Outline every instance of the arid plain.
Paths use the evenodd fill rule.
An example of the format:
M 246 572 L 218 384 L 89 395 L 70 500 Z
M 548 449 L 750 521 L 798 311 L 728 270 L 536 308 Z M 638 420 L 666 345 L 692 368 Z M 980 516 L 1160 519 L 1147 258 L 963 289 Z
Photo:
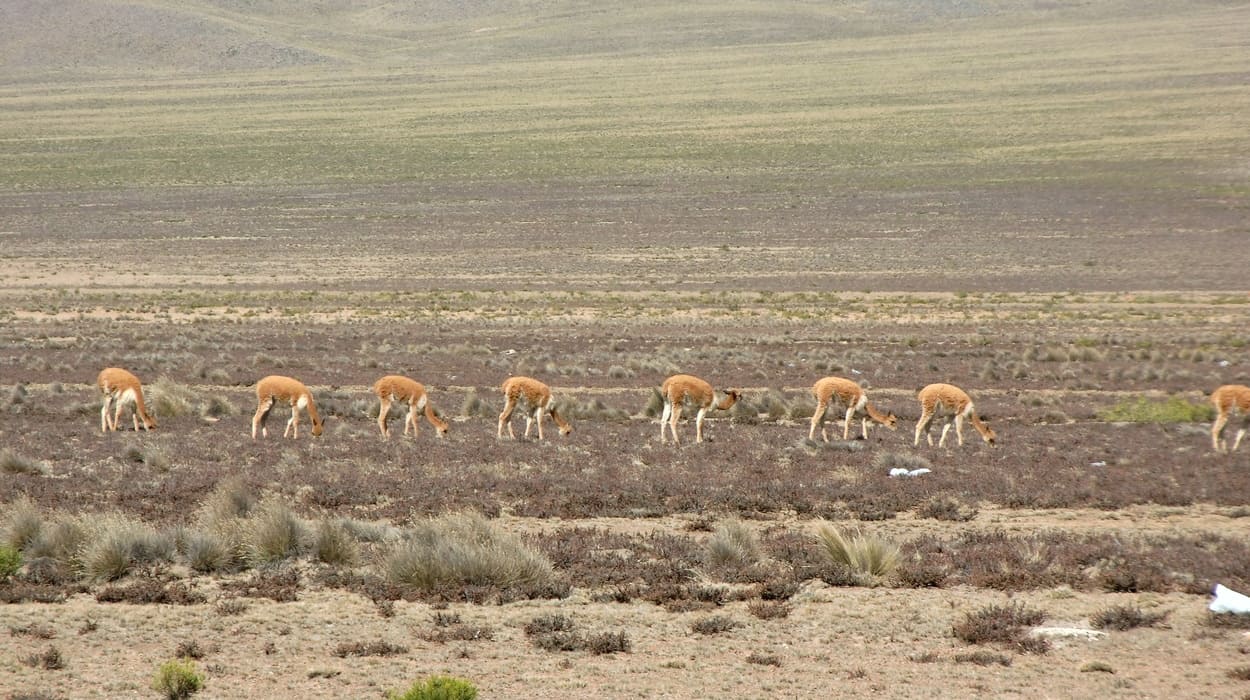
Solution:
M 1250 593 L 1250 444 L 1230 456 L 1211 450 L 1209 393 L 1220 384 L 1249 383 L 1250 96 L 1244 60 L 1250 13 L 1242 3 L 903 3 L 876 1 L 779 10 L 735 2 L 716 9 L 658 2 L 616 12 L 566 2 L 530 12 L 491 2 L 402 13 L 394 5 L 343 0 L 306 13 L 227 2 L 151 3 L 118 15 L 17 13 L 6 19 L 0 135 L 0 543 L 23 550 L 23 566 L 0 587 L 0 691 L 13 698 L 150 697 L 157 666 L 179 656 L 195 657 L 208 697 L 378 697 L 436 673 L 467 679 L 486 697 L 1243 697 L 1250 693 L 1250 644 L 1239 621 L 1206 613 L 1214 583 Z M 394 554 L 427 525 L 467 516 L 551 567 L 541 582 L 411 584 L 394 576 Z M 808 442 L 812 382 L 828 374 L 855 378 L 900 425 L 857 441 Z M 655 388 L 679 371 L 744 391 L 745 401 L 708 421 L 708 443 L 660 443 Z M 912 447 L 917 389 L 934 381 L 962 385 L 1000 437 L 992 448 L 969 429 L 964 446 Z M 275 373 L 308 383 L 327 422 L 321 438 L 251 440 L 254 382 Z M 518 373 L 550 383 L 575 432 L 540 441 L 495 439 L 500 382 Z M 370 383 L 393 372 L 423 381 L 450 434 L 380 440 Z M 144 380 L 157 431 L 100 433 L 96 372 L 124 365 Z M 819 532 L 827 523 L 901 548 L 897 568 L 868 576 L 824 560 Z M 970 620 L 1029 611 L 1040 626 L 1102 633 L 1036 642 L 1026 630 L 974 640 Z M 93 556 L 117 532 L 141 541 L 110 568 Z M 272 557 L 257 533 L 278 519 L 289 526 L 290 546 Z M 212 535 L 232 547 L 219 561 L 198 557 Z M 102 39 L 124 15 L 130 43 Z M 55 25 L 78 44 L 55 53 Z M 898 467 L 932 471 L 912 478 L 889 476 Z M 179 42 L 141 41 L 166 30 Z

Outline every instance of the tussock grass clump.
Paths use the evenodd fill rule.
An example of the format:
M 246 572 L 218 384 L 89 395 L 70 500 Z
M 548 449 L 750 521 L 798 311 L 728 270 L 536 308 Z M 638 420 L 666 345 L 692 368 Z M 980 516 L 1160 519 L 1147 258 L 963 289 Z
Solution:
M 195 412 L 195 406 L 196 394 L 191 387 L 177 382 L 165 376 L 162 376 L 145 388 L 145 399 L 150 413 L 156 418 L 173 418 L 191 414 Z
M 359 560 L 359 547 L 349 531 L 340 521 L 321 521 L 317 526 L 315 538 L 313 545 L 313 551 L 318 561 L 335 566 L 352 566 Z
M 199 672 L 193 660 L 189 659 L 178 659 L 165 662 L 158 668 L 152 682 L 152 688 L 169 700 L 185 700 L 204 688 L 205 684 L 204 676 Z
M 26 474 L 40 476 L 48 474 L 49 470 L 46 464 L 40 461 L 20 455 L 8 448 L 0 450 L 0 472 L 13 475 Z
M 467 512 L 446 515 L 417 524 L 408 531 L 405 539 L 396 545 L 385 555 L 382 566 L 386 577 L 392 583 L 431 592 L 467 586 L 505 587 L 516 586 L 538 587 L 551 585 L 554 580 L 554 568 L 546 556 L 514 536 L 501 531 L 480 514 Z
M 82 524 L 85 532 L 85 539 L 78 557 L 83 577 L 95 581 L 113 581 L 127 574 L 137 565 L 172 561 L 176 550 L 174 539 L 170 534 L 159 532 L 149 525 L 122 514 L 105 514 L 84 517 Z
M 1180 397 L 1170 397 L 1165 401 L 1153 401 L 1146 398 L 1139 398 L 1135 400 L 1124 400 L 1111 407 L 1100 410 L 1097 415 L 1100 420 L 1111 422 L 1158 423 L 1162 424 L 1203 422 L 1213 421 L 1215 415 L 1215 408 L 1207 403 L 1192 403 Z
M 824 523 L 819 526 L 817 535 L 821 553 L 829 563 L 846 568 L 856 579 L 866 584 L 891 574 L 897 569 L 901 558 L 901 550 L 897 545 L 879 536 L 857 532 L 849 537 L 830 524 Z
M 585 647 L 585 639 L 576 629 L 574 621 L 566 615 L 557 613 L 538 616 L 524 626 L 524 632 L 534 645 L 546 651 L 552 652 L 559 651 L 576 651 Z
M 457 678 L 445 676 L 433 676 L 423 681 L 416 682 L 405 691 L 392 691 L 387 694 L 388 700 L 476 700 L 478 692 L 475 686 L 468 681 Z
M 29 497 L 23 495 L 11 503 L 5 506 L 5 515 L 3 521 L 0 525 L 0 543 L 18 550 L 25 550 L 40 538 L 44 527 L 44 519 L 41 511 Z
M 705 545 L 705 556 L 708 563 L 715 567 L 726 567 L 747 568 L 760 560 L 761 552 L 758 536 L 740 520 L 733 519 L 724 521 L 718 525 Z
M 237 560 L 236 552 L 229 543 L 217 535 L 209 532 L 193 532 L 186 537 L 184 544 L 184 554 L 190 567 L 197 572 L 204 573 L 224 572 L 232 569 Z
M 1147 613 L 1137 606 L 1125 605 L 1116 605 L 1099 611 L 1090 618 L 1091 626 L 1097 629 L 1108 629 L 1122 631 L 1142 627 L 1151 627 L 1166 619 L 1168 613 Z
M 248 563 L 256 566 L 283 561 L 299 555 L 303 549 L 306 538 L 306 527 L 283 500 L 277 497 L 271 497 L 262 502 L 248 518 L 243 537 L 244 556 Z

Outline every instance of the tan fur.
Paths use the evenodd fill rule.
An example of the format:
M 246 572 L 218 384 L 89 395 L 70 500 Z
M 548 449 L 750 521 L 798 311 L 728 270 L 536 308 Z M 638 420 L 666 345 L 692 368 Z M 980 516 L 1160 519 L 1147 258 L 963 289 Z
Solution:
M 1213 449 L 1218 452 L 1228 451 L 1226 442 L 1223 438 L 1223 431 L 1232 416 L 1241 416 L 1241 425 L 1237 431 L 1231 450 L 1235 452 L 1250 426 L 1250 387 L 1242 385 L 1225 385 L 1216 389 L 1211 396 L 1211 400 L 1219 414 L 1212 426 L 1212 439 Z
M 97 384 L 104 397 L 101 413 L 101 432 L 116 431 L 120 416 L 125 406 L 132 405 L 134 410 L 132 416 L 135 432 L 140 429 L 140 418 L 145 431 L 157 428 L 156 423 L 146 411 L 141 383 L 135 375 L 124 369 L 114 367 L 102 370 L 98 375 Z M 115 410 L 111 418 L 109 414 L 111 406 L 115 406 Z
M 822 438 L 826 443 L 830 440 L 824 427 L 825 415 L 830 405 L 835 402 L 846 409 L 843 440 L 849 440 L 849 431 L 855 416 L 859 414 L 862 418 L 862 437 L 867 440 L 869 418 L 891 430 L 896 430 L 897 418 L 893 413 L 886 415 L 882 414 L 869 402 L 863 389 L 854 381 L 838 377 L 826 377 L 817 381 L 812 388 L 812 393 L 818 403 L 812 418 L 809 433 L 809 440 L 813 440 L 817 427 L 820 427 Z
M 713 407 L 720 410 L 729 410 L 741 397 L 741 392 L 732 389 L 724 392 L 718 403 L 716 399 L 716 393 L 708 382 L 690 375 L 674 375 L 665 380 L 661 387 L 661 394 L 664 400 L 660 437 L 661 442 L 665 442 L 665 429 L 667 425 L 675 444 L 680 444 L 676 429 L 684 404 L 689 403 L 697 409 L 696 422 L 696 442 L 703 442 L 702 426 L 706 413 Z
M 372 387 L 373 392 L 380 400 L 378 422 L 380 430 L 384 438 L 389 437 L 389 429 L 387 423 L 387 417 L 392 402 L 406 403 L 409 409 L 404 421 L 404 436 L 408 435 L 410 427 L 415 438 L 419 433 L 419 411 L 423 411 L 426 418 L 436 428 L 436 433 L 440 438 L 446 435 L 450 426 L 438 417 L 431 404 L 424 386 L 420 383 L 406 377 L 395 375 L 388 375 L 377 380 Z
M 943 429 L 938 446 L 943 447 L 952 422 L 955 427 L 959 445 L 963 445 L 963 423 L 965 418 L 971 421 L 986 443 L 993 446 L 996 440 L 996 435 L 990 426 L 979 419 L 969 395 L 954 385 L 938 383 L 926 386 L 919 392 L 918 397 L 922 410 L 922 414 L 916 426 L 914 445 L 918 446 L 922 433 L 926 436 L 929 445 L 933 444 L 928 431 L 933 418 L 940 413 L 950 415 Z
M 539 441 L 544 439 L 543 424 L 543 414 L 549 414 L 559 427 L 560 435 L 569 435 L 572 431 L 572 427 L 557 411 L 550 388 L 545 384 L 532 378 L 519 376 L 510 378 L 504 382 L 501 388 L 505 399 L 505 406 L 499 417 L 497 437 L 501 438 L 504 426 L 507 425 L 509 436 L 515 440 L 515 435 L 510 420 L 517 403 L 522 400 L 527 404 L 525 437 L 528 439 L 533 422 L 537 423 Z
M 323 424 L 318 414 L 313 396 L 307 387 L 298 380 L 286 376 L 271 375 L 260 380 L 256 386 L 258 406 L 252 421 L 252 438 L 256 439 L 258 427 L 265 438 L 269 435 L 264 425 L 270 412 L 278 402 L 288 403 L 292 409 L 292 415 L 286 426 L 283 437 L 297 438 L 300 406 L 306 409 L 312 424 L 312 436 L 320 436 L 323 431 Z

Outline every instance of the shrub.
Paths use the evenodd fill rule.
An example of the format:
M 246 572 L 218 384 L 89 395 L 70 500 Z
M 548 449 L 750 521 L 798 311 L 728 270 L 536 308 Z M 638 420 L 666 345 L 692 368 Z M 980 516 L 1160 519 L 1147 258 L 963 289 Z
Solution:
M 760 547 L 759 540 L 755 533 L 740 521 L 735 519 L 722 522 L 707 541 L 705 548 L 705 555 L 709 564 L 718 567 L 728 567 L 743 568 L 748 567 L 760 559 Z
M 879 471 L 887 472 L 896 468 L 904 468 L 910 471 L 922 468 L 932 468 L 932 464 L 926 457 L 907 452 L 880 452 L 874 455 L 871 463 L 873 468 Z
M 953 655 L 953 660 L 957 663 L 971 663 L 980 666 L 991 666 L 997 664 L 1006 667 L 1013 665 L 1011 657 L 997 652 L 981 651 L 974 651 L 972 652 L 960 653 Z
M 788 616 L 792 610 L 792 606 L 787 602 L 776 600 L 757 600 L 748 604 L 748 610 L 754 617 L 765 620 L 784 618 Z
M 459 513 L 428 520 L 410 529 L 405 540 L 396 545 L 384 558 L 383 566 L 387 579 L 393 583 L 430 592 L 468 586 L 500 587 L 517 586 L 539 587 L 553 585 L 554 571 L 551 562 L 540 552 L 524 544 L 519 538 L 502 532 L 478 513 Z
M 777 655 L 763 653 L 758 651 L 755 651 L 746 657 L 745 662 L 753 664 L 779 667 L 783 664 Z
M 250 579 L 225 583 L 220 587 L 225 592 L 253 598 L 268 598 L 277 602 L 291 602 L 297 600 L 300 583 L 299 572 L 293 567 L 270 567 L 254 572 Z
M 1167 618 L 1167 613 L 1146 613 L 1136 606 L 1118 605 L 1098 611 L 1091 618 L 1091 626 L 1097 629 L 1109 629 L 1122 631 L 1140 627 L 1151 627 Z
M 1100 420 L 1112 422 L 1169 423 L 1209 422 L 1215 418 L 1215 408 L 1207 403 L 1192 403 L 1180 397 L 1169 397 L 1166 401 L 1160 402 L 1142 398 L 1121 401 L 1114 406 L 1100 410 L 1097 414 Z
M 475 686 L 468 681 L 452 677 L 442 676 L 434 676 L 422 681 L 415 682 L 408 690 L 403 692 L 395 691 L 388 693 L 388 700 L 476 700 L 478 692 Z
M 17 454 L 10 449 L 6 448 L 0 451 L 0 472 L 11 474 L 47 475 L 48 471 L 47 465 L 40 461 Z
M 822 553 L 829 563 L 844 567 L 862 580 L 869 580 L 889 575 L 896 570 L 901 559 L 901 550 L 896 544 L 875 535 L 867 535 L 857 532 L 849 538 L 842 534 L 838 529 L 827 523 L 823 523 L 818 530 L 818 538 Z
M 1047 617 L 1043 612 L 1029 609 L 1018 603 L 1004 606 L 992 605 L 973 612 L 966 613 L 964 619 L 953 626 L 954 636 L 963 641 L 974 644 L 980 644 L 993 642 L 1011 644 L 1028 651 L 1045 651 L 1045 640 L 1028 640 L 1025 635 L 1025 627 L 1039 624 Z
M 709 617 L 698 620 L 691 624 L 691 628 L 694 632 L 705 635 L 710 635 L 717 634 L 729 631 L 741 625 L 728 616 L 720 615 L 714 615 Z
M 16 548 L 5 545 L 0 545 L 0 582 L 3 582 L 16 574 L 20 569 L 22 565 L 22 559 L 21 552 Z
M 590 636 L 586 641 L 586 647 L 592 653 L 598 655 L 629 652 L 631 648 L 631 643 L 624 631 L 606 632 Z
M 408 648 L 380 640 L 369 642 L 355 642 L 339 644 L 333 653 L 338 657 L 389 656 L 408 653 Z
M 203 689 L 205 682 L 204 677 L 197 669 L 194 661 L 190 659 L 179 659 L 165 662 L 158 669 L 153 679 L 152 688 L 170 700 L 184 700 Z
M 99 590 L 95 595 L 97 602 L 108 603 L 196 605 L 205 602 L 205 596 L 189 587 L 185 582 L 166 583 L 154 578 L 144 577 L 124 585 L 109 585 Z
M 38 668 L 46 670 L 60 670 L 65 668 L 65 659 L 59 650 L 54 646 L 49 646 L 45 651 L 28 656 L 22 659 L 23 663 L 34 668 Z
M 964 505 L 954 498 L 947 496 L 933 496 L 915 508 L 917 517 L 935 519 L 940 521 L 959 522 L 966 522 L 975 518 L 979 512 L 976 508 Z
M 178 644 L 175 650 L 175 657 L 182 659 L 202 659 L 206 654 L 205 650 L 194 640 L 184 640 Z
M 1250 681 L 1250 666 L 1239 666 L 1228 671 L 1227 676 L 1232 679 L 1244 681 Z

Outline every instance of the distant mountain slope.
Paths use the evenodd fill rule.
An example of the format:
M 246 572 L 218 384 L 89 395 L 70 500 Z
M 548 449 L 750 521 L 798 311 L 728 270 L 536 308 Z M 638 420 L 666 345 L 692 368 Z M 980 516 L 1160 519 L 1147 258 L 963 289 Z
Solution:
M 6 0 L 0 4 L 0 78 L 62 74 L 121 74 L 145 71 L 185 73 L 267 69 L 337 63 L 395 64 L 513 60 L 605 53 L 658 53 L 694 47 L 726 47 L 917 31 L 965 21 L 1018 23 L 1059 18 L 1078 19 L 1175 10 L 1181 4 L 1164 0 L 892 0 L 638 0 L 629 4 L 596 0 L 76 0 Z M 1195 0 L 1193 4 L 1235 4 L 1228 0 Z
M 221 19 L 197 9 L 178 10 L 151 4 L 113 0 L 7 0 L 0 4 L 0 72 L 7 75 L 59 73 L 129 72 L 139 70 L 174 71 L 223 71 L 324 63 L 332 59 L 314 49 L 303 48 L 260 27 Z

